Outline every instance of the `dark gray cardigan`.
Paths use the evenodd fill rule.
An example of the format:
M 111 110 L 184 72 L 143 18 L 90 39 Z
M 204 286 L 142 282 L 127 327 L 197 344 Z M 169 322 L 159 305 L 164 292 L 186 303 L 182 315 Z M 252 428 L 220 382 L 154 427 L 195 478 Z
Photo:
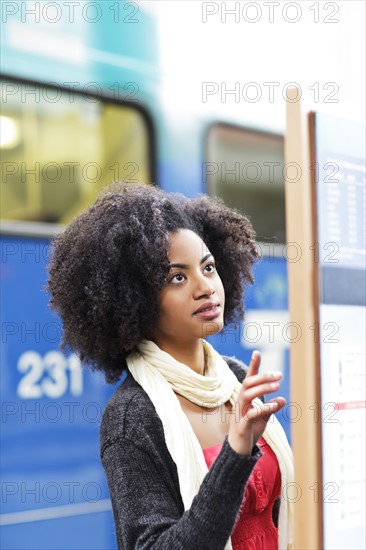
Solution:
M 254 466 L 262 454 L 256 445 L 250 457 L 238 454 L 230 446 L 226 436 L 221 450 L 205 477 L 198 493 L 194 498 L 190 509 L 185 512 L 179 488 L 177 469 L 166 445 L 162 423 L 148 395 L 128 372 L 126 379 L 117 389 L 109 401 L 103 414 L 100 431 L 101 459 L 107 478 L 112 504 L 118 548 L 126 550 L 223 550 L 232 531 L 243 497 L 245 487 Z M 240 382 L 245 378 L 246 366 L 236 359 L 223 357 Z

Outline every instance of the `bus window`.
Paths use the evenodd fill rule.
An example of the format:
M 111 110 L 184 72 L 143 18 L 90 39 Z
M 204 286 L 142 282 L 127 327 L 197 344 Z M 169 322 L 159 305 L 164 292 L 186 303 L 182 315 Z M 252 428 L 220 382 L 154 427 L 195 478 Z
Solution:
M 151 126 L 143 110 L 133 105 L 119 103 L 107 98 L 79 93 L 75 90 L 38 84 L 3 80 L 1 84 L 2 105 L 1 130 L 2 175 L 1 190 L 1 218 L 6 220 L 39 221 L 62 224 L 68 223 L 74 216 L 94 202 L 99 191 L 113 181 L 123 179 L 133 181 L 151 182 L 154 178 L 153 167 Z
M 285 211 L 284 188 L 284 141 L 282 136 L 253 130 L 221 123 L 212 125 L 209 129 L 206 142 L 206 161 L 203 167 L 203 177 L 209 195 L 221 197 L 228 206 L 236 208 L 249 216 L 257 233 L 257 240 L 263 242 L 285 243 Z

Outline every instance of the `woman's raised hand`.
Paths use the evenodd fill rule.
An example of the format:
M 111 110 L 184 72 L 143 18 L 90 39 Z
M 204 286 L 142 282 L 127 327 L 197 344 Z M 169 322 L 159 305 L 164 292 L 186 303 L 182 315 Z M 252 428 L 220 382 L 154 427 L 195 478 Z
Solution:
M 245 455 L 251 455 L 253 447 L 264 432 L 267 423 L 272 413 L 277 412 L 283 408 L 286 402 L 283 397 L 277 397 L 265 403 L 258 400 L 253 404 L 252 401 L 256 398 L 277 391 L 280 385 L 279 382 L 282 377 L 281 372 L 277 371 L 258 374 L 261 359 L 259 351 L 254 351 L 247 374 L 242 384 L 238 398 L 231 412 L 230 422 L 228 436 L 228 441 L 230 445 L 238 454 Z

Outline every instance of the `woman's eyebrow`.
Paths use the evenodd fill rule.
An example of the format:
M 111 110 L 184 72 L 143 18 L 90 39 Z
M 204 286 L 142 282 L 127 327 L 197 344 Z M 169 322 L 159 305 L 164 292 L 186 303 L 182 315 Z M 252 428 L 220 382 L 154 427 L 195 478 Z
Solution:
M 189 267 L 187 264 L 175 263 L 171 264 L 169 264 L 169 268 L 171 269 L 173 268 L 188 269 Z M 200 264 L 202 264 L 213 254 L 209 253 L 206 255 L 201 259 Z

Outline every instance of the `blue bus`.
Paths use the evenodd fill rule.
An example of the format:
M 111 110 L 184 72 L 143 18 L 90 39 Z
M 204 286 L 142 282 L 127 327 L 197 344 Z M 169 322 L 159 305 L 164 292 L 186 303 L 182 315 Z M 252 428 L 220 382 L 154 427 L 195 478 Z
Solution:
M 285 245 L 285 219 L 283 163 L 283 136 L 266 129 L 245 126 L 245 119 L 236 124 L 219 114 L 187 117 L 183 131 L 165 105 L 160 90 L 161 79 L 155 18 L 138 2 L 2 2 L 1 143 L 2 162 L 1 207 L 2 418 L 1 547 L 8 550 L 73 549 L 104 550 L 116 548 L 113 520 L 107 485 L 99 458 L 99 424 L 104 407 L 116 386 L 107 386 L 101 376 L 83 368 L 76 354 L 65 355 L 58 350 L 62 328 L 59 319 L 48 309 L 48 297 L 44 291 L 51 240 L 72 218 L 94 201 L 99 191 L 115 180 L 142 181 L 191 196 L 201 193 L 222 197 L 227 204 L 249 214 L 256 230 L 261 257 L 255 268 L 256 284 L 245 293 L 246 318 L 237 326 L 210 339 L 219 352 L 240 358 L 247 363 L 254 348 L 261 351 L 263 368 L 282 370 L 286 380 L 281 392 L 289 402 L 289 346 L 294 334 L 288 315 L 286 261 L 296 252 Z M 279 417 L 289 437 L 293 410 L 290 402 Z

